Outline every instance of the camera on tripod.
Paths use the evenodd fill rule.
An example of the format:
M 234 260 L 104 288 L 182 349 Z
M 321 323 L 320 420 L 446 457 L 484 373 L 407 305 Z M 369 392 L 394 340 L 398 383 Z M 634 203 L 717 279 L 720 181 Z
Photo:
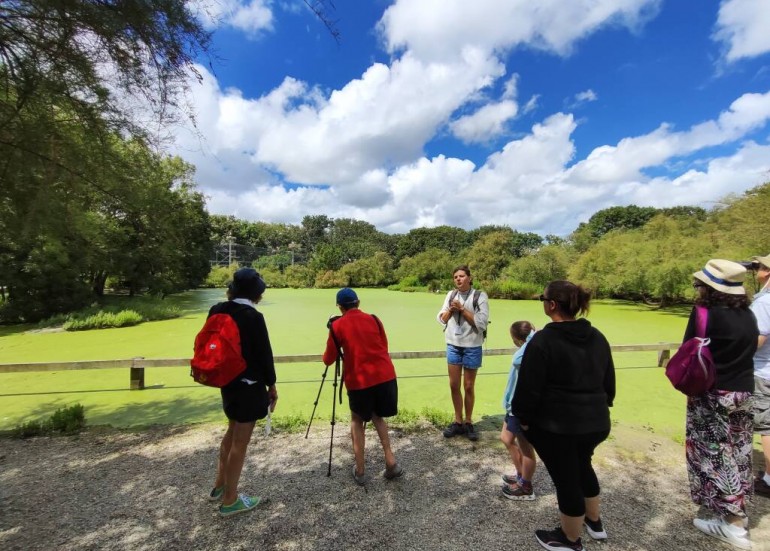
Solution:
M 334 315 L 330 316 L 327 322 L 327 329 L 331 329 L 332 323 L 338 319 L 342 318 L 341 317 L 340 315 Z

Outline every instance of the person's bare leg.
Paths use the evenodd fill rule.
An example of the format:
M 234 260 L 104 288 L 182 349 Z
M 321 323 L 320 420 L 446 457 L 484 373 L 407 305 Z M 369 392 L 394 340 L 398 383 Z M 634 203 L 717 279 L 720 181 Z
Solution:
M 391 470 L 396 464 L 396 460 L 392 451 L 388 431 L 388 426 L 385 420 L 377 415 L 373 415 L 372 420 L 377 432 L 383 449 L 386 468 Z
M 359 415 L 351 411 L 351 434 L 355 460 L 357 476 L 363 476 L 365 469 L 365 440 L 364 421 Z
M 463 399 L 461 389 L 461 385 L 462 367 L 455 364 L 448 364 L 448 370 L 450 390 L 455 416 L 455 422 L 461 424 L 463 423 Z
M 584 499 L 586 512 L 585 517 L 594 522 L 600 520 L 600 499 L 598 495 L 594 497 Z
M 230 505 L 236 501 L 238 493 L 238 485 L 245 459 L 247 449 L 255 424 L 254 422 L 246 423 L 232 422 L 232 429 L 231 444 L 224 472 L 224 481 L 225 489 L 222 501 L 223 504 Z
M 465 411 L 465 423 L 472 423 L 472 417 L 475 401 L 475 382 L 477 373 L 477 369 L 463 369 L 463 385 L 465 393 L 464 401 Z
M 518 475 L 522 475 L 522 456 L 521 451 L 515 441 L 516 437 L 513 433 L 509 432 L 504 423 L 500 436 L 500 439 L 506 447 L 507 450 Z
M 581 537 L 583 530 L 584 515 L 574 517 L 565 515 L 560 512 L 561 527 L 563 532 L 570 541 L 575 541 Z
M 536 454 L 533 447 L 521 433 L 516 436 L 516 442 L 518 445 L 521 455 L 521 462 L 520 475 L 525 480 L 531 482 L 533 479 L 536 468 Z
M 214 488 L 219 488 L 225 486 L 225 470 L 232 443 L 232 434 L 234 421 L 230 420 L 228 425 L 228 429 L 223 437 L 220 447 Z
M 765 464 L 765 474 L 770 475 L 770 435 L 761 435 L 761 442 L 764 456 Z

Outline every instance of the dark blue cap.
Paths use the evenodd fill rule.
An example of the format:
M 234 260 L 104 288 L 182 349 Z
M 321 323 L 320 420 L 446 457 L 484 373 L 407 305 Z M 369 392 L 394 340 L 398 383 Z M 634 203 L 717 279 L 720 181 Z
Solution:
M 252 268 L 241 268 L 234 273 L 231 288 L 234 298 L 243 298 L 254 299 L 263 294 L 267 287 L 264 281 L 258 272 Z
M 347 287 L 339 290 L 336 296 L 336 304 L 345 307 L 355 305 L 358 301 L 357 295 L 353 289 Z

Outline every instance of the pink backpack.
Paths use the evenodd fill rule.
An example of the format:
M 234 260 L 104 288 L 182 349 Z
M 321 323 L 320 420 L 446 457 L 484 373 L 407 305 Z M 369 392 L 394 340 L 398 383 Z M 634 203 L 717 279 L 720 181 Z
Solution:
M 714 387 L 716 376 L 716 371 L 712 356 L 708 346 L 711 340 L 705 336 L 708 317 L 708 310 L 701 306 L 696 306 L 696 336 L 686 340 L 670 360 L 666 368 L 666 375 L 677 390 L 689 396 L 698 396 Z

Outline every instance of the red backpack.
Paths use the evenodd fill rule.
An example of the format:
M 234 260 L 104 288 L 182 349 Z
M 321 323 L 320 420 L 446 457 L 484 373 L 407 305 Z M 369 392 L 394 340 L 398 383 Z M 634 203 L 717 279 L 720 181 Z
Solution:
M 247 368 L 246 363 L 242 355 L 239 329 L 233 318 L 227 314 L 214 314 L 207 319 L 203 327 L 195 338 L 194 353 L 191 363 L 191 375 L 196 382 L 204 385 L 221 388 L 231 382 Z

